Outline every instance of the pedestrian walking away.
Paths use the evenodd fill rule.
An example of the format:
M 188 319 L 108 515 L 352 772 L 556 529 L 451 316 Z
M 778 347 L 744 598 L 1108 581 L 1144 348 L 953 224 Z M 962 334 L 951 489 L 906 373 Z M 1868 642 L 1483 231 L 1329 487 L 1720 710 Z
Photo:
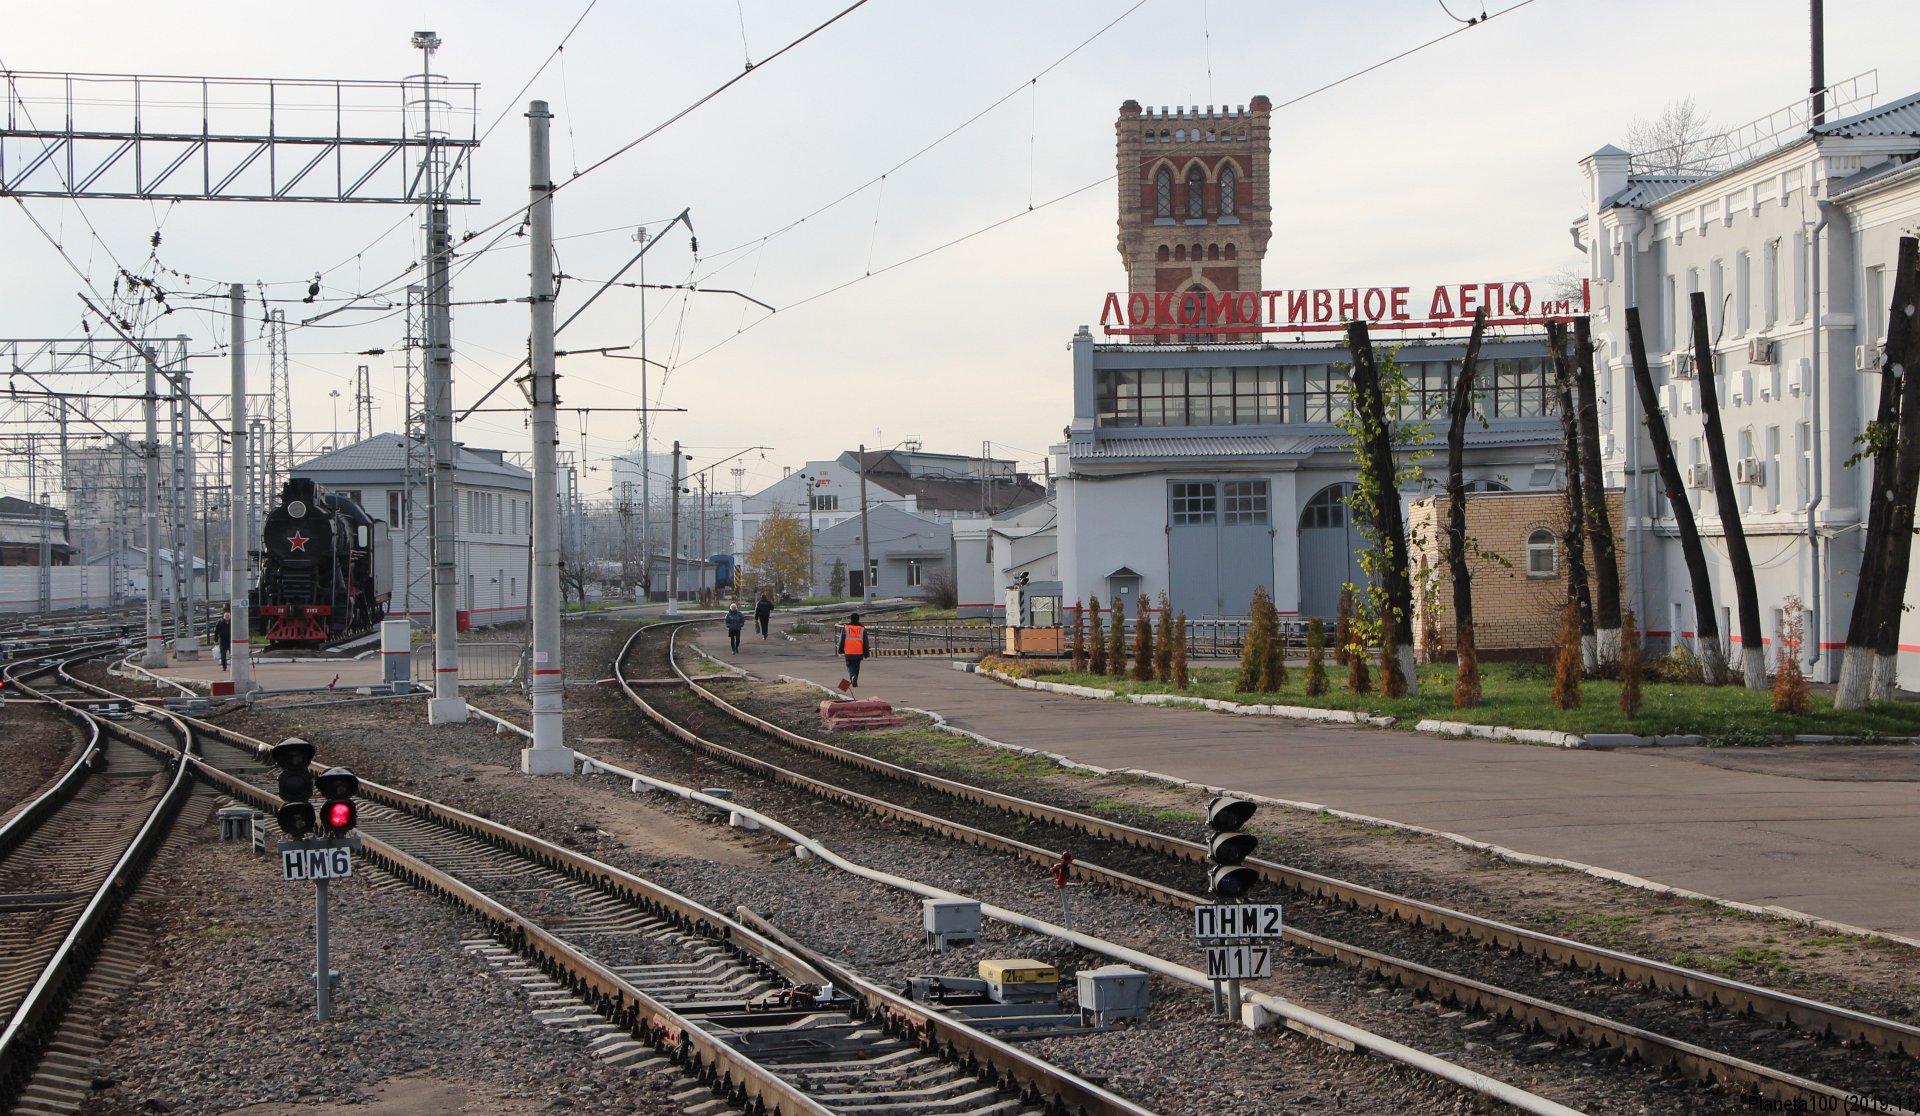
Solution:
M 763 640 L 768 637 L 770 629 L 770 621 L 774 608 L 773 603 L 764 591 L 759 596 L 754 608 L 757 630 Z
M 213 631 L 213 637 L 218 653 L 221 669 L 227 669 L 229 662 L 231 635 L 231 610 L 223 612 L 221 619 L 215 625 Z
M 729 610 L 725 617 L 725 624 L 732 651 L 739 652 L 741 636 L 747 618 L 741 611 L 737 602 L 729 605 Z
M 858 613 L 853 613 L 841 631 L 838 643 L 838 652 L 844 656 L 847 673 L 848 688 L 858 688 L 861 663 L 873 649 L 872 638 L 865 628 Z

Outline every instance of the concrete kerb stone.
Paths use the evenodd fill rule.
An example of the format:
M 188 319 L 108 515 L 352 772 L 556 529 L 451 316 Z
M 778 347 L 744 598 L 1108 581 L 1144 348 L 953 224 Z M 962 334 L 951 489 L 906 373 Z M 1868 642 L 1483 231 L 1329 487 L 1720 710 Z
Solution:
M 1247 703 L 1170 694 L 1125 694 L 1123 699 L 1133 704 L 1191 708 L 1247 716 L 1270 716 L 1330 723 L 1361 724 L 1376 727 L 1391 727 L 1398 723 L 1396 718 L 1335 709 Z M 1020 678 L 973 664 L 967 664 L 972 673 L 1015 687 L 1102 700 L 1113 700 L 1124 696 L 1113 690 Z

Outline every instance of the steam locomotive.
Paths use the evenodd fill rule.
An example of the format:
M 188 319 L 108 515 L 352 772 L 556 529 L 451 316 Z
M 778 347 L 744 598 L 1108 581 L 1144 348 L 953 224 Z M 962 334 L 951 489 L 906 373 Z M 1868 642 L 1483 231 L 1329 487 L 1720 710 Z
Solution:
M 264 519 L 260 583 L 251 609 L 250 630 L 263 633 L 271 644 L 286 646 L 325 646 L 370 630 L 384 617 L 390 598 L 391 555 L 386 523 L 371 519 L 352 497 L 329 491 L 309 478 L 288 479 L 275 506 Z

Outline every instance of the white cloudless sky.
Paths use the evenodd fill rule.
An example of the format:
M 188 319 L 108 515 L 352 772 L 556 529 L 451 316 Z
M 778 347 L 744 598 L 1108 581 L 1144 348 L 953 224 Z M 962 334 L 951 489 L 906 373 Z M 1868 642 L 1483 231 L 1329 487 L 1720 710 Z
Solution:
M 1731 128 L 1802 98 L 1810 81 L 1806 0 L 1533 0 L 1445 40 L 1322 93 L 1286 102 L 1463 26 L 1435 0 L 1225 4 L 1217 0 L 873 0 L 774 61 L 763 60 L 847 6 L 848 0 L 598 0 L 557 59 L 550 57 L 587 0 L 219 5 L 92 0 L 10 9 L 0 59 L 10 70 L 396 80 L 419 70 L 409 33 L 431 28 L 444 39 L 434 69 L 478 89 L 481 127 L 503 116 L 474 159 L 475 205 L 454 210 L 455 237 L 510 219 L 528 195 L 526 100 L 551 102 L 562 318 L 637 250 L 633 232 L 689 210 L 699 248 L 678 228 L 647 255 L 646 280 L 710 288 L 697 294 L 648 293 L 644 326 L 655 406 L 654 447 L 681 439 L 699 468 L 744 448 L 749 492 L 808 460 L 917 437 L 928 451 L 979 453 L 984 442 L 1034 471 L 1071 416 L 1069 339 L 1125 281 L 1115 243 L 1114 124 L 1120 104 L 1241 106 L 1258 93 L 1272 97 L 1273 236 L 1263 270 L 1266 288 L 1541 280 L 1578 261 L 1566 228 L 1584 204 L 1577 160 L 1686 95 L 1717 125 Z M 121 267 L 185 294 L 240 281 L 272 298 L 298 298 L 320 272 L 322 300 L 287 307 L 294 322 L 394 283 L 422 250 L 419 214 L 389 206 L 32 199 L 0 209 L 0 336 L 76 336 L 84 282 L 21 210 L 37 218 L 96 289 L 108 291 Z M 335 390 L 349 431 L 354 367 L 370 364 L 380 430 L 401 425 L 401 379 L 394 354 L 403 330 L 390 311 L 355 308 L 290 334 L 296 428 L 332 431 Z M 526 296 L 525 241 L 513 236 L 458 267 L 456 401 L 468 405 L 524 354 L 527 327 Z M 1826 5 L 1828 80 L 1876 69 L 1880 103 L 1920 90 L 1910 0 L 1835 0 Z M 639 363 L 579 355 L 561 361 L 563 405 L 631 408 L 640 400 Z M 562 415 L 563 447 L 583 454 L 588 496 L 606 493 L 608 455 L 637 448 L 635 415 Z M 225 393 L 227 322 L 190 307 L 145 323 L 149 334 L 192 336 L 198 390 Z M 561 335 L 562 349 L 640 344 L 641 292 L 615 289 Z M 528 434 L 518 415 L 486 413 L 461 424 L 459 437 L 475 445 L 525 449 Z M 719 96 L 592 173 L 573 177 L 744 71 L 755 69 Z M 265 344 L 254 335 L 254 385 L 265 388 Z M 17 463 L 0 474 L 0 489 L 25 493 Z M 1483 8 L 1447 0 L 1461 18 Z

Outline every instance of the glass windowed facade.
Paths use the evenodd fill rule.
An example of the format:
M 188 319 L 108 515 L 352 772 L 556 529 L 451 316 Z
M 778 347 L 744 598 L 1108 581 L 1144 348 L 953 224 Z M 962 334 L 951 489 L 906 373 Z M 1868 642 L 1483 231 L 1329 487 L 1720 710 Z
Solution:
M 1333 423 L 1347 412 L 1347 368 L 1340 364 L 1304 363 L 1247 367 L 1099 369 L 1096 380 L 1097 425 L 1104 427 L 1182 427 Z M 1523 357 L 1482 363 L 1478 375 L 1477 410 L 1487 418 L 1537 417 L 1557 413 L 1545 357 Z M 1404 361 L 1409 390 L 1400 412 L 1403 419 L 1444 418 L 1459 360 Z

